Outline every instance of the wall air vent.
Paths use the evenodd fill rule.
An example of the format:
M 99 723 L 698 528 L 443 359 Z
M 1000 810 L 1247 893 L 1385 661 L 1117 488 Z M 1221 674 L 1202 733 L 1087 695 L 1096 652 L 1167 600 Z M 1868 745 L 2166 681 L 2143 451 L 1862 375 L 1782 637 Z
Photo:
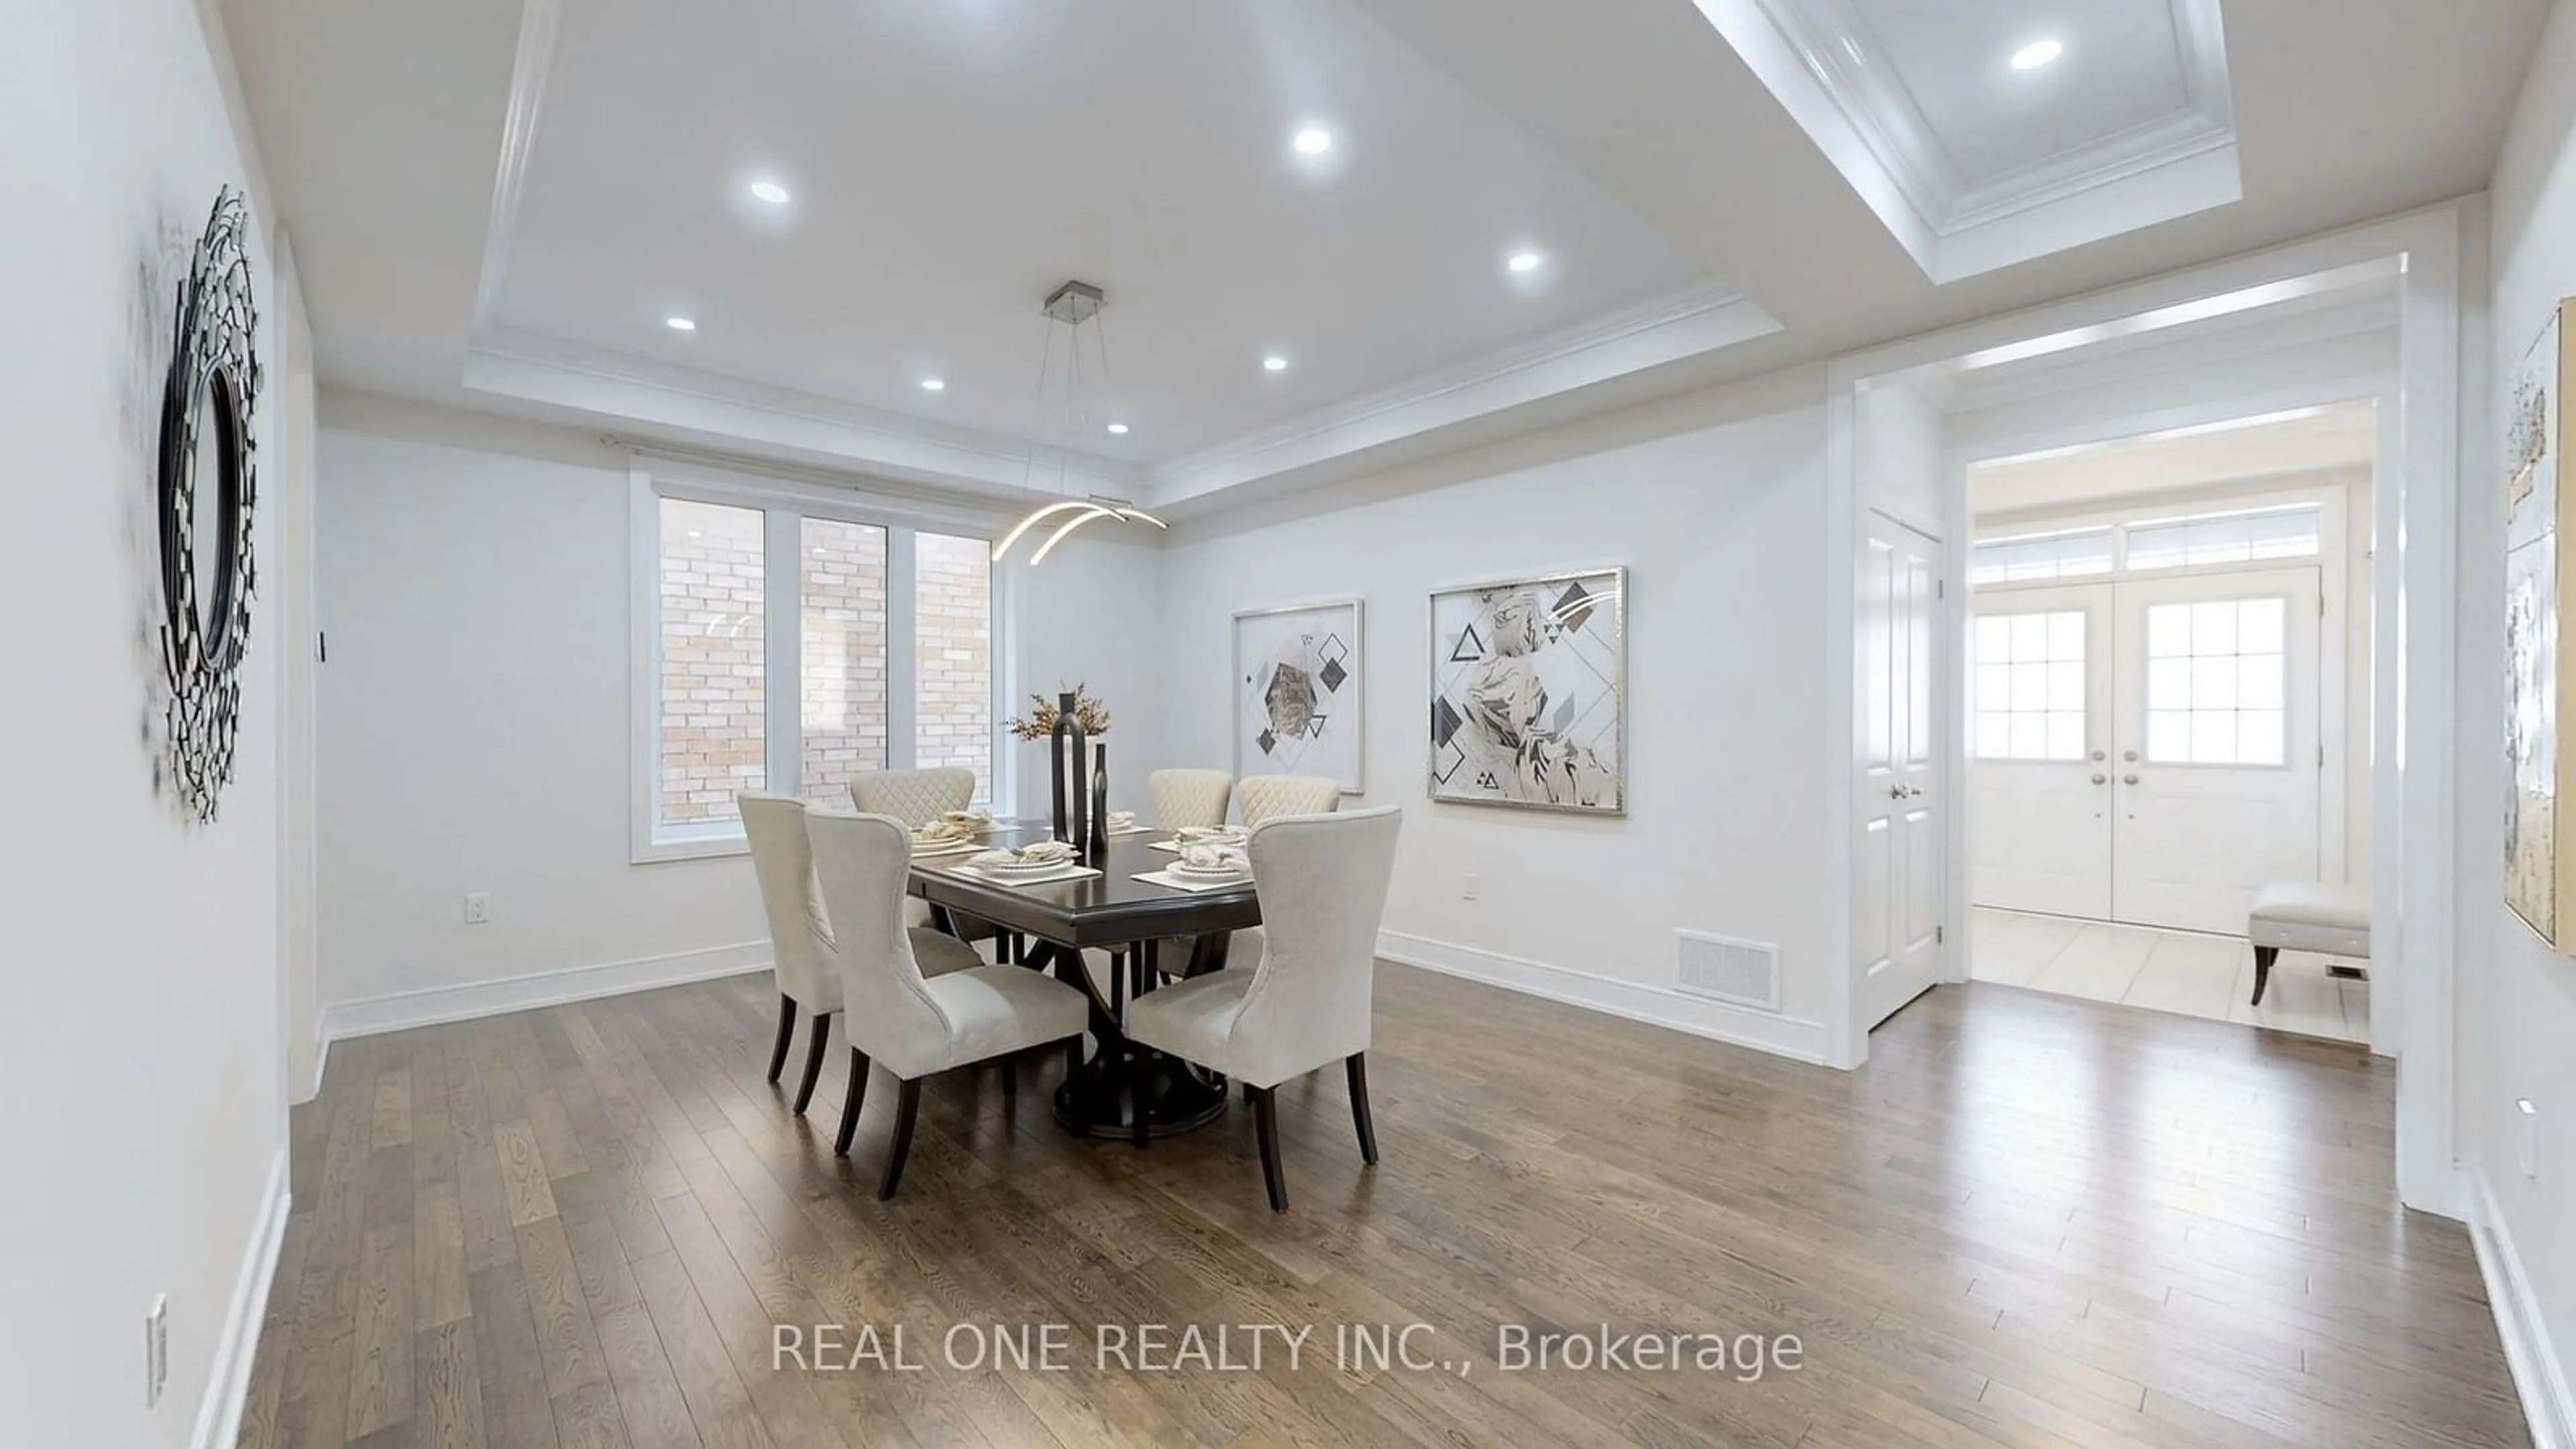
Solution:
M 1781 1009 L 1777 946 L 1677 928 L 1677 992 L 1773 1012 Z

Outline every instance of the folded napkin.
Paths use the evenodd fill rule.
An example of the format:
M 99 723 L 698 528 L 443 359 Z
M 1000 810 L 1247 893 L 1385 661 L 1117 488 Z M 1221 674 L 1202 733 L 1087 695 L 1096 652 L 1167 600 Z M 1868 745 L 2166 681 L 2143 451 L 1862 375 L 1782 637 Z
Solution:
M 964 863 L 971 867 L 1030 867 L 1042 865 L 1072 863 L 1079 856 L 1073 846 L 1064 842 L 1050 840 L 1012 849 L 999 849 L 981 852 Z
M 1183 827 L 1176 832 L 1176 839 L 1185 846 L 1195 843 L 1208 843 L 1241 846 L 1248 838 L 1248 831 L 1241 826 L 1219 826 L 1215 827 Z
M 994 821 L 989 811 L 973 810 L 952 810 L 943 813 L 940 822 L 964 827 L 971 831 L 989 827 Z
M 1194 870 L 1212 873 L 1222 870 L 1244 871 L 1249 869 L 1248 854 L 1238 846 L 1211 841 L 1185 842 L 1178 853 L 1180 863 Z
M 976 833 L 971 826 L 948 819 L 941 819 L 918 827 L 912 834 L 916 845 L 947 844 L 969 839 Z
M 1136 824 L 1136 814 L 1132 811 L 1111 811 L 1108 818 L 1108 828 L 1112 831 L 1123 831 L 1132 830 Z

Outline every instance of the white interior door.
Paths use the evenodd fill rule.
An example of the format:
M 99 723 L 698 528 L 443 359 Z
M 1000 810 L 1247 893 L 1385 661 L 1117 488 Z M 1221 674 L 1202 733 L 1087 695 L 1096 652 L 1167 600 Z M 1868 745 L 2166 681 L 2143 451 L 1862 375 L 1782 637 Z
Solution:
M 1978 905 L 2103 920 L 2112 917 L 2112 792 L 2107 761 L 2112 745 L 2112 585 L 2104 584 L 1994 592 L 1979 598 L 1968 677 L 1972 767 L 1971 892 Z
M 2267 881 L 2318 878 L 2322 752 L 2319 714 L 2320 570 L 2301 567 L 2120 582 L 2116 587 L 2113 919 L 2138 924 L 2241 935 L 2254 893 Z
M 1857 617 L 1862 678 L 1856 682 L 1861 709 L 1855 740 L 1860 824 L 1855 899 L 1855 944 L 1866 970 L 1860 995 L 1863 1022 L 1873 1027 L 1935 983 L 1943 931 L 1945 829 L 1937 787 L 1940 719 L 1933 705 L 1942 597 L 1939 544 L 1887 519 L 1872 516 L 1862 559 Z

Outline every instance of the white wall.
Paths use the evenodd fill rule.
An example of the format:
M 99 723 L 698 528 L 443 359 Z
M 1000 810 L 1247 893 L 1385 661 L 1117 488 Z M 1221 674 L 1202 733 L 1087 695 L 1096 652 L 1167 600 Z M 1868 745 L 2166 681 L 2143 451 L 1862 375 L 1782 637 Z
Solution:
M 214 826 L 188 824 L 156 773 L 158 581 L 151 486 L 174 290 L 220 186 L 248 184 L 256 164 L 236 142 L 218 59 L 189 0 L 18 0 L 0 9 L 0 258 L 10 280 L 9 345 L 0 354 L 0 475 L 14 547 L 0 580 L 8 702 L 0 710 L 0 777 L 16 810 L 0 929 L 0 1099 L 10 1104 L 0 1142 L 9 1187 L 0 1193 L 0 1444 L 161 1447 L 189 1443 L 206 1409 L 240 1288 L 255 1287 L 286 1139 L 279 1034 L 277 611 L 265 592 L 254 609 L 236 772 Z M 156 1292 L 169 1295 L 169 1371 L 161 1405 L 146 1410 L 143 1318 Z M 280 541 L 279 508 L 263 507 L 255 550 L 266 557 Z M 264 254 L 254 284 L 270 321 L 280 312 Z M 271 393 L 260 434 L 280 446 Z
M 1240 610 L 1356 594 L 1367 601 L 1366 803 L 1403 805 L 1406 836 L 1385 918 L 1390 955 L 1502 979 L 1700 1031 L 1750 1036 L 1799 1051 L 1819 1051 L 1827 996 L 1824 774 L 1846 732 L 1824 720 L 1822 559 L 1824 543 L 1822 374 L 1804 371 L 1528 436 L 1339 488 L 1303 515 L 1182 527 L 1167 558 L 1165 711 L 1172 763 L 1224 766 L 1230 758 L 1231 614 Z M 1629 565 L 1628 819 L 1621 821 L 1428 802 L 1426 789 L 1429 589 L 1608 564 Z M 1672 995 L 1675 926 L 1773 942 L 1782 948 L 1785 1024 Z M 1466 872 L 1479 876 L 1479 900 L 1461 899 Z
M 321 991 L 332 1032 L 375 1028 L 509 1000 L 459 987 L 562 994 L 567 981 L 530 980 L 594 968 L 583 989 L 601 990 L 766 962 L 767 941 L 748 861 L 739 857 L 635 865 L 629 861 L 629 460 L 586 434 L 326 391 L 319 466 L 320 621 L 330 645 L 320 684 Z M 1155 553 L 1078 534 L 1033 575 L 1018 567 L 1021 692 L 1082 679 L 1113 705 L 1112 776 L 1122 808 L 1142 798 L 1138 759 L 1153 759 Z M 467 927 L 461 898 L 474 890 L 490 894 L 490 922 Z M 1030 749 L 1028 800 L 1041 799 L 1043 756 Z
M 2503 682 L 2501 489 L 2473 475 L 2461 486 L 2458 720 L 2463 811 L 2477 811 L 2459 843 L 2458 909 L 2463 922 L 2462 968 L 2471 976 L 2462 1010 L 2464 1133 L 2557 1351 L 2560 1389 L 2576 1372 L 2565 1356 L 2576 1351 L 2576 963 L 2542 946 L 2501 904 Z M 2510 130 L 2492 190 L 2493 340 L 2490 377 L 2507 378 L 2559 298 L 2576 294 L 2576 15 L 2560 5 L 2553 16 Z M 2540 1108 L 2540 1177 L 2528 1179 L 2517 1168 L 2516 1098 L 2530 1098 Z M 2484 416 L 2464 419 L 2463 427 L 2501 436 L 2501 401 Z

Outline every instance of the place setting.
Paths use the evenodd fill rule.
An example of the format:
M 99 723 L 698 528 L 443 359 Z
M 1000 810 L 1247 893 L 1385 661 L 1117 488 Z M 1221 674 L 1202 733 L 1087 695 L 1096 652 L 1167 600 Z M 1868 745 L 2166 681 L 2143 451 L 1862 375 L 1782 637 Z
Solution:
M 1243 836 L 1238 833 L 1232 840 L 1204 839 L 1181 841 L 1174 846 L 1177 858 L 1165 868 L 1132 876 L 1137 881 L 1193 892 L 1238 888 L 1252 883 L 1251 865 Z
M 912 857 L 917 860 L 966 854 L 980 849 L 981 837 L 995 829 L 995 821 L 988 811 L 952 810 L 916 828 L 912 835 Z
M 1103 872 L 1084 863 L 1078 850 L 1066 841 L 1046 840 L 1023 846 L 985 850 L 955 864 L 940 868 L 1003 885 L 1027 886 L 1096 878 Z

